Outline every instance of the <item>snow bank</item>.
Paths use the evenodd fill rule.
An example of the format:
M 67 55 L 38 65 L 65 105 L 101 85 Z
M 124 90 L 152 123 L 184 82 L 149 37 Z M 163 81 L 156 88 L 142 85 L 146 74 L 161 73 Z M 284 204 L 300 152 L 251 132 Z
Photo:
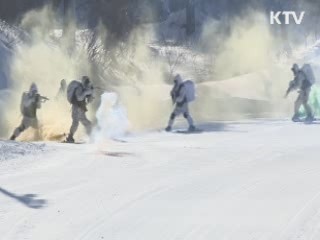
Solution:
M 46 149 L 46 145 L 45 144 L 25 143 L 20 142 L 4 141 L 0 141 L 0 161 L 6 160 L 28 155 L 37 154 L 42 152 Z

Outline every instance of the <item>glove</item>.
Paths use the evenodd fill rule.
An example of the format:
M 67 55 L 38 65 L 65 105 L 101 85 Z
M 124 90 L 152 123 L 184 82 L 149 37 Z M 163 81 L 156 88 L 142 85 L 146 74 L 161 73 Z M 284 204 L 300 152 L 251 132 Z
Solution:
M 187 101 L 185 97 L 183 100 L 184 101 L 178 102 L 177 101 L 177 106 L 182 107 Z
M 93 102 L 94 98 L 93 96 L 88 96 L 87 99 L 87 103 L 89 103 Z
M 91 88 L 87 88 L 85 91 L 85 95 L 88 96 L 92 95 L 93 93 L 93 89 Z

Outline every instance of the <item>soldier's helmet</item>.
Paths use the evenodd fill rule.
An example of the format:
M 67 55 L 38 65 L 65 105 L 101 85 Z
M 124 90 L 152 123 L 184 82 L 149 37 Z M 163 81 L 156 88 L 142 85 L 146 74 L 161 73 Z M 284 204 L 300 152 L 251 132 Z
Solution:
M 88 87 L 90 84 L 90 80 L 88 76 L 82 76 L 82 77 L 81 81 L 83 86 L 86 87 Z
M 181 84 L 182 83 L 182 79 L 180 75 L 181 74 L 177 74 L 174 78 L 174 83 L 177 84 Z
M 294 63 L 291 69 L 294 73 L 297 73 L 299 71 L 299 67 L 298 64 Z
M 67 83 L 65 79 L 63 79 L 60 81 L 60 85 L 62 89 L 66 89 L 67 85 Z
M 38 88 L 36 84 L 34 83 L 32 83 L 30 87 L 30 88 L 29 92 L 33 94 L 37 94 L 38 92 Z

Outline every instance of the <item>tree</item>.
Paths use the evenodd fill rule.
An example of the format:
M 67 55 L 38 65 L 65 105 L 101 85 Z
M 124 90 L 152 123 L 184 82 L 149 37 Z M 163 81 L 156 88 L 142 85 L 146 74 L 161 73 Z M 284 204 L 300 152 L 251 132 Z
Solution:
M 192 35 L 196 30 L 196 26 L 195 11 L 195 4 L 194 0 L 187 0 L 186 3 L 186 34 L 188 37 Z
M 63 10 L 63 30 L 66 31 L 69 27 L 70 19 L 72 19 L 71 12 L 72 14 L 72 0 L 52 0 L 51 2 L 53 10 L 53 12 L 58 12 L 59 6 L 60 8 L 62 4 Z

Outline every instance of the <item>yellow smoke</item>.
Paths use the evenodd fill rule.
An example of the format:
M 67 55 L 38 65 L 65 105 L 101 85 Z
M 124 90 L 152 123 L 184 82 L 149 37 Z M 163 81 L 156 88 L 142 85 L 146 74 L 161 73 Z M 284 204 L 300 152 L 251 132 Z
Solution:
M 30 33 L 31 41 L 17 48 L 11 63 L 11 78 L 13 81 L 13 94 L 9 105 L 11 106 L 7 114 L 7 118 L 12 119 L 8 124 L 7 128 L 13 131 L 19 124 L 21 120 L 20 105 L 20 101 L 22 92 L 28 91 L 30 86 L 33 82 L 37 84 L 40 94 L 49 98 L 51 100 L 42 104 L 42 108 L 38 112 L 38 117 L 41 123 L 41 131 L 43 140 L 57 139 L 59 135 L 61 136 L 68 131 L 71 124 L 71 120 L 70 105 L 65 98 L 59 101 L 56 98 L 60 85 L 60 81 L 63 79 L 70 81 L 74 79 L 79 79 L 81 75 L 89 75 L 90 71 L 90 67 L 88 59 L 83 52 L 77 52 L 72 55 L 68 51 L 71 42 L 74 44 L 74 38 L 70 37 L 70 39 L 64 37 L 59 46 L 49 41 L 54 39 L 53 33 L 54 19 L 49 7 L 46 7 L 40 10 L 27 13 L 22 20 L 21 27 Z M 21 135 L 21 139 L 28 140 L 33 137 L 31 129 Z
M 11 77 L 13 81 L 13 94 L 9 102 L 10 107 L 7 111 L 6 117 L 11 120 L 6 127 L 8 129 L 7 136 L 18 126 L 21 120 L 21 115 L 19 107 L 22 92 L 27 91 L 32 82 L 37 84 L 41 95 L 49 97 L 50 101 L 44 103 L 38 113 L 38 117 L 41 123 L 42 140 L 56 140 L 61 138 L 64 133 L 68 133 L 71 123 L 70 105 L 65 98 L 59 101 L 55 99 L 59 88 L 60 80 L 65 79 L 69 82 L 74 79 L 78 79 L 83 75 L 94 76 L 99 78 L 92 78 L 93 82 L 104 86 L 110 86 L 109 79 L 98 75 L 92 69 L 92 64 L 88 56 L 87 49 L 75 48 L 75 32 L 74 24 L 69 24 L 72 28 L 60 38 L 61 32 L 53 29 L 55 23 L 54 16 L 49 6 L 42 9 L 26 13 L 21 22 L 21 27 L 29 32 L 31 41 L 19 47 L 16 51 L 11 64 Z M 142 129 L 165 125 L 170 106 L 167 96 L 168 90 L 163 91 L 163 82 L 164 76 L 163 63 L 154 59 L 148 46 L 148 42 L 153 30 L 135 29 L 127 42 L 123 43 L 125 47 L 118 45 L 106 51 L 100 60 L 101 68 L 113 58 L 112 65 L 106 67 L 107 71 L 114 73 L 118 81 L 115 86 L 109 89 L 120 93 L 120 99 L 127 109 L 132 129 Z M 103 42 L 108 31 L 101 24 L 98 30 L 98 37 Z M 99 95 L 94 106 L 90 106 L 88 116 L 94 121 L 95 112 L 99 101 Z M 33 139 L 32 128 L 21 135 L 21 140 L 28 140 Z M 83 131 L 79 131 L 78 136 L 84 136 Z
M 31 40 L 17 49 L 12 61 L 11 70 L 11 78 L 13 79 L 14 93 L 8 104 L 5 118 L 10 120 L 6 127 L 8 136 L 19 124 L 21 114 L 19 108 L 22 91 L 27 91 L 32 81 L 37 84 L 42 95 L 49 97 L 51 101 L 44 103 L 42 108 L 39 112 L 43 140 L 57 140 L 61 134 L 68 132 L 71 124 L 70 105 L 66 99 L 54 100 L 59 88 L 60 79 L 65 79 L 69 82 L 74 79 L 78 79 L 83 75 L 93 76 L 92 81 L 119 93 L 120 100 L 127 109 L 130 122 L 133 130 L 149 129 L 166 125 L 172 107 L 169 97 L 170 86 L 164 84 L 168 69 L 167 63 L 154 57 L 148 45 L 154 33 L 152 29 L 139 28 L 133 31 L 128 41 L 117 45 L 102 54 L 99 67 L 104 68 L 109 76 L 115 77 L 117 82 L 104 75 L 100 76 L 94 71 L 86 49 L 75 47 L 75 25 L 70 23 L 71 29 L 61 38 L 55 36 L 60 33 L 52 31 L 55 24 L 54 15 L 49 7 L 27 13 L 21 23 L 21 27 L 28 30 Z M 243 113 L 260 113 L 264 103 L 271 103 L 271 110 L 282 112 L 289 110 L 288 101 L 283 100 L 283 94 L 290 78 L 290 71 L 277 66 L 273 62 L 275 54 L 273 50 L 277 48 L 277 41 L 270 31 L 268 23 L 262 14 L 252 13 L 243 18 L 234 19 L 231 25 L 230 31 L 227 35 L 220 30 L 222 23 L 212 22 L 205 27 L 201 41 L 206 42 L 207 50 L 214 58 L 212 69 L 213 74 L 207 83 L 198 84 L 198 98 L 191 108 L 197 120 L 235 118 L 237 114 L 243 117 Z M 98 30 L 98 37 L 103 43 L 106 39 L 107 31 L 101 24 Z M 90 110 L 89 115 L 93 120 L 98 102 Z M 31 139 L 30 130 L 21 136 L 22 139 Z M 262 100 L 259 104 L 252 106 L 251 99 Z M 83 136 L 83 131 L 79 131 L 78 136 Z M 241 103 L 238 99 L 244 99 Z
M 290 78 L 290 64 L 286 66 L 282 66 L 278 64 L 276 57 L 279 46 L 279 41 L 273 34 L 265 14 L 254 11 L 248 11 L 246 15 L 232 19 L 228 26 L 224 23 L 213 21 L 208 22 L 204 29 L 202 36 L 202 41 L 207 50 L 212 54 L 214 60 L 212 65 L 213 73 L 211 77 L 212 82 L 204 84 L 200 86 L 201 96 L 201 103 L 197 102 L 195 108 L 201 115 L 205 115 L 210 118 L 223 119 L 231 119 L 247 117 L 266 117 L 289 112 L 290 101 L 284 100 L 283 96 Z M 224 30 L 229 28 L 228 33 Z
M 128 42 L 128 53 L 127 55 L 129 58 L 122 62 L 121 68 L 123 69 L 123 81 L 120 81 L 120 87 L 116 89 L 119 92 L 121 100 L 124 104 L 128 111 L 128 115 L 133 129 L 142 129 L 160 127 L 166 124 L 167 118 L 170 111 L 170 105 L 168 87 L 164 85 L 165 75 L 165 63 L 156 59 L 152 54 L 148 44 L 152 32 L 141 29 L 137 29 L 132 34 Z M 127 85 L 127 83 L 129 79 L 130 85 Z M 132 68 L 132 64 L 135 64 L 134 68 Z M 137 75 L 137 69 L 139 70 Z

